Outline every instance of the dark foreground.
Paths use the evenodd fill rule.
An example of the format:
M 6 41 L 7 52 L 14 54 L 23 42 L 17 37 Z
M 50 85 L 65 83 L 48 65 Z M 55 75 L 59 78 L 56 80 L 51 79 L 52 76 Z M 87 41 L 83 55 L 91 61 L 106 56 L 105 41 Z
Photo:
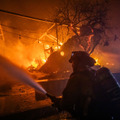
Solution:
M 42 99 L 38 101 L 35 98 L 35 93 L 34 89 L 31 88 L 22 84 L 18 84 L 13 86 L 10 92 L 6 92 L 2 93 L 1 91 L 0 96 L 0 120 L 73 120 L 67 112 L 58 113 L 58 111 L 50 105 L 52 104 L 49 98 Z M 51 90 L 51 86 L 52 83 L 52 88 L 53 90 L 53 85 L 56 86 L 55 89 L 58 89 L 58 85 L 54 84 L 56 83 L 51 82 L 51 84 L 49 82 L 46 83 L 49 83 L 49 87 L 45 82 L 43 85 L 45 87 L 50 89 Z M 114 75 L 120 84 L 120 73 L 115 73 Z M 62 80 L 61 84 L 64 84 Z M 60 91 L 61 92 L 63 88 L 63 86 Z M 49 91 L 52 92 L 54 92 L 53 91 Z M 42 98 L 42 96 L 39 97 Z M 60 87 L 60 84 L 59 85 Z
M 75 119 L 71 118 L 70 114 L 66 112 L 65 111 L 60 113 L 54 108 L 50 106 L 46 106 L 46 107 L 39 109 L 30 110 L 23 112 L 18 113 L 5 116 L 0 117 L 0 120 L 73 120 Z

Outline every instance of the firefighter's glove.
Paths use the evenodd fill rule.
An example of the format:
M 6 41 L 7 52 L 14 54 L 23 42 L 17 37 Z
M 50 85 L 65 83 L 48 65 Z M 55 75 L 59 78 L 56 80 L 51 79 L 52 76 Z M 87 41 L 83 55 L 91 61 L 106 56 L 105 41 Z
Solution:
M 59 112 L 61 109 L 60 105 L 61 99 L 62 98 L 56 98 L 55 96 L 48 94 L 47 95 L 51 100 L 53 102 L 52 106 L 58 108 Z

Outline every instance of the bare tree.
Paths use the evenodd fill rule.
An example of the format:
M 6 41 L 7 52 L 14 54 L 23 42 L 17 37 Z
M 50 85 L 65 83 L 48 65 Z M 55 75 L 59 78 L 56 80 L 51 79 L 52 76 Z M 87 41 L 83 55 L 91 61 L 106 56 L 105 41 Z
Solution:
M 91 54 L 94 50 L 97 45 L 100 44 L 104 45 L 105 46 L 109 45 L 109 41 L 108 36 L 106 32 L 107 28 L 108 30 L 109 28 L 107 24 L 107 14 L 108 10 L 109 0 L 64 0 L 63 2 L 64 6 L 62 8 L 58 8 L 58 10 L 56 14 L 55 22 L 57 22 L 61 24 L 66 24 L 68 27 L 68 29 L 73 29 L 71 30 L 75 33 L 75 37 L 76 35 L 79 41 L 79 43 L 84 49 L 84 50 Z
M 114 39 L 112 38 L 111 40 L 111 36 L 108 31 L 112 31 L 112 28 L 108 21 L 110 21 L 110 17 L 108 20 L 108 15 L 110 0 L 109 1 L 107 0 L 64 0 L 63 2 L 64 6 L 58 9 L 57 14 L 56 12 L 55 22 L 61 24 L 59 25 L 63 24 L 67 25 L 68 29 L 72 29 L 72 31 L 76 34 L 66 41 L 67 42 L 62 45 L 61 49 L 55 52 L 48 57 L 47 62 L 38 70 L 40 71 L 50 73 L 65 73 L 65 77 L 66 75 L 66 71 L 71 71 L 71 68 L 69 63 L 68 62 L 70 56 L 72 51 L 80 50 L 80 46 L 81 47 L 90 54 L 93 52 L 97 45 L 109 46 L 110 41 L 118 39 L 116 35 L 115 35 Z M 64 56 L 61 56 L 60 52 L 64 52 Z M 113 33 L 112 37 L 114 35 Z

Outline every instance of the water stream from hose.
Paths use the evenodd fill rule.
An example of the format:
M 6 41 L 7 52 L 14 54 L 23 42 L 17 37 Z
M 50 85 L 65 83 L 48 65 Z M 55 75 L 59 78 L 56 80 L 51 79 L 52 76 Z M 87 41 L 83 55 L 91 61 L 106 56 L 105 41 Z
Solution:
M 5 58 L 1 56 L 0 57 L 0 69 L 7 74 L 9 74 L 9 76 L 10 76 L 14 79 L 18 80 L 30 86 L 36 90 L 36 91 L 41 92 L 44 94 L 47 94 L 46 90 L 39 84 L 32 79 L 26 72 L 17 66 L 15 65 L 11 62 Z

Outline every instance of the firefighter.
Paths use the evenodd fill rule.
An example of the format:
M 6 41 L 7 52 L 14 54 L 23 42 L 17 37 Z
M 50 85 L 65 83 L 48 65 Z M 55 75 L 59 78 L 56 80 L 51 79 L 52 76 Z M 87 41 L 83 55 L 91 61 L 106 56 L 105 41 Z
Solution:
M 110 119 L 115 120 L 120 120 L 120 88 L 119 84 L 113 75 L 108 68 L 103 67 L 101 68 L 100 69 L 96 71 L 95 82 L 94 86 L 92 87 L 94 87 L 95 101 L 92 107 L 94 111 L 93 113 L 96 113 L 99 117 L 102 113 L 103 118 L 107 117 L 105 118 L 112 120 Z
M 70 77 L 70 79 L 69 79 L 66 87 L 63 92 L 63 97 L 61 103 L 61 105 L 62 109 L 66 110 L 71 113 L 72 116 L 78 118 L 83 119 L 87 119 L 88 114 L 89 110 L 89 106 L 93 97 L 93 87 L 92 89 L 93 84 L 92 80 L 93 80 L 95 72 L 91 67 L 94 66 L 95 60 L 89 56 L 89 54 L 83 51 L 74 51 L 76 52 L 72 52 L 72 55 L 69 61 L 71 63 L 72 63 L 73 72 Z
M 92 120 L 90 119 L 96 120 L 100 120 L 104 119 L 109 120 L 115 119 L 116 120 L 120 120 L 119 106 L 120 106 L 119 102 L 120 98 L 120 90 L 118 85 L 115 79 L 112 75 L 108 69 L 103 67 L 96 71 L 91 68 L 93 65 L 94 67 L 95 60 L 89 56 L 89 54 L 83 51 L 74 51 L 76 52 L 72 52 L 72 55 L 69 61 L 71 63 L 72 63 L 73 72 L 70 77 L 67 84 L 65 90 L 64 88 L 62 99 L 59 99 L 55 97 L 51 97 L 51 99 L 54 103 L 55 106 L 58 107 L 59 110 L 64 110 L 68 111 L 71 115 L 77 119 L 84 120 Z
M 89 54 L 85 52 L 81 51 L 74 51 L 76 52 L 72 52 L 72 55 L 69 61 L 71 64 L 72 62 L 73 73 L 71 74 L 65 89 L 64 89 L 62 98 L 61 100 L 54 97 L 51 97 L 52 101 L 53 101 L 55 106 L 59 108 L 59 110 L 65 110 L 69 112 L 73 117 L 78 118 L 80 117 L 82 119 L 86 118 L 88 114 L 88 108 L 91 101 L 93 97 L 92 80 L 94 76 L 95 71 L 90 68 L 93 66 L 94 66 L 95 60 L 89 56 Z M 50 97 L 49 94 L 48 96 Z

